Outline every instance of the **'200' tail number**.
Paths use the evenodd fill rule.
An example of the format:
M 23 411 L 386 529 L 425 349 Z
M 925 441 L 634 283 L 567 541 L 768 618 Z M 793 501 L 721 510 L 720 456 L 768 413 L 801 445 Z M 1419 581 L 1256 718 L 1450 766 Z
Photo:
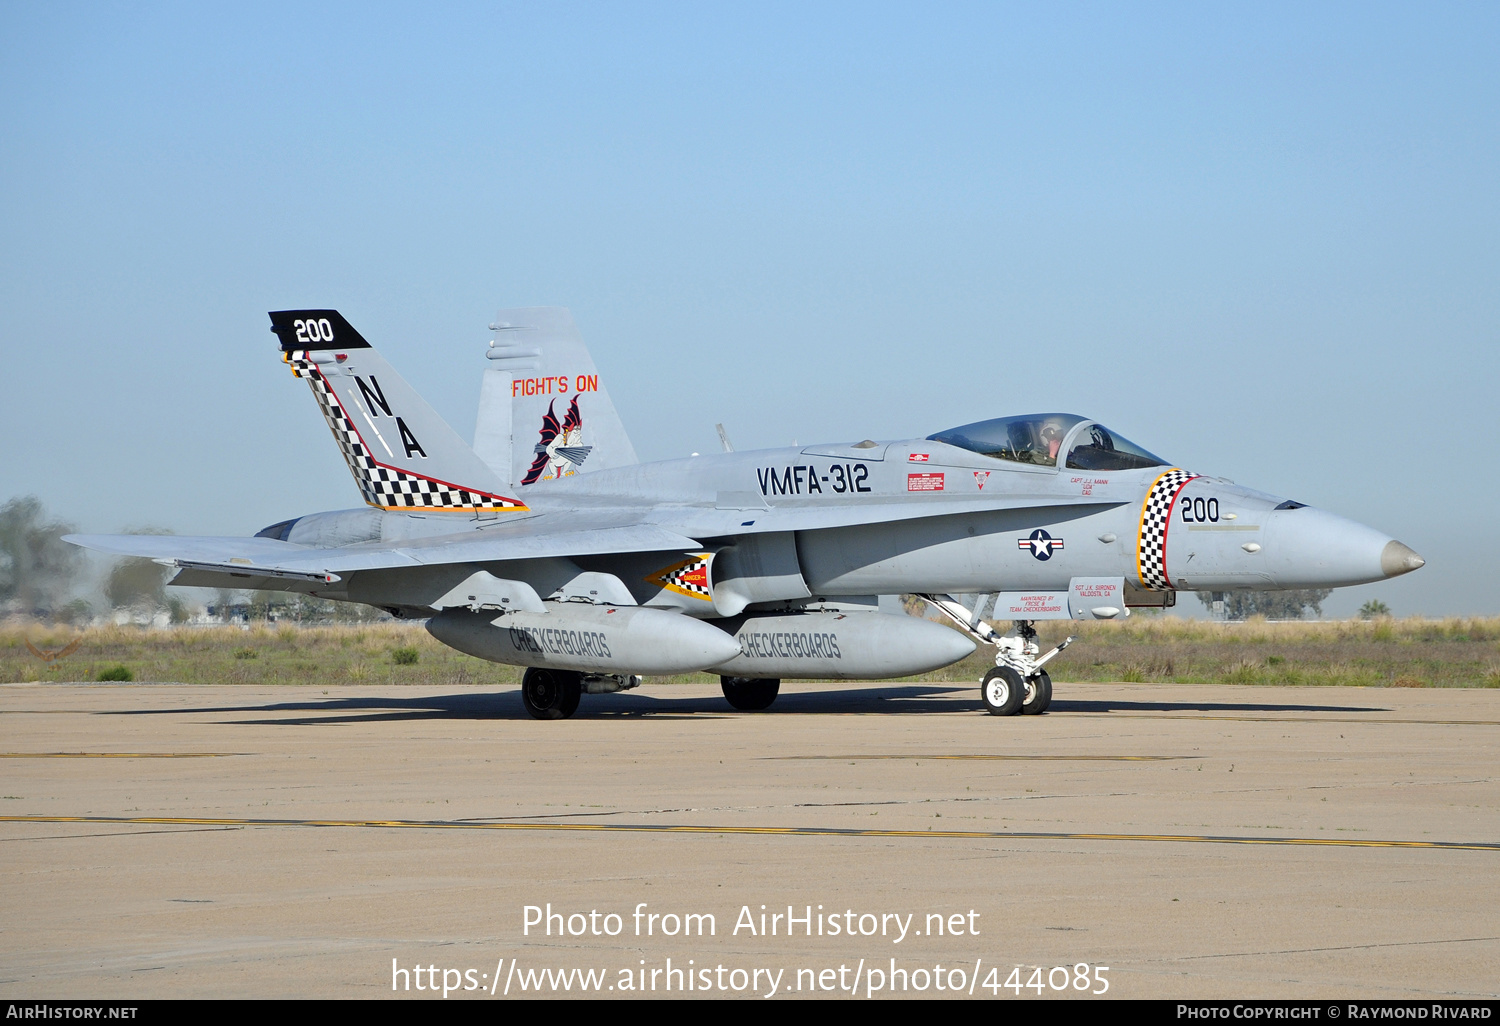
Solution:
M 325 318 L 315 320 L 293 320 L 296 340 L 304 344 L 322 341 L 330 342 L 334 341 L 334 333 L 330 321 Z

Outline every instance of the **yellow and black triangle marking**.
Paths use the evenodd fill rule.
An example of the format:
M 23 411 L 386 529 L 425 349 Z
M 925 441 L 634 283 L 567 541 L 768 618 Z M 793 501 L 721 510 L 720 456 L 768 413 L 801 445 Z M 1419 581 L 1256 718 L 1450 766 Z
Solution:
M 703 553 L 675 563 L 647 577 L 646 581 L 667 590 L 690 597 L 712 602 L 712 588 L 709 569 L 713 554 Z

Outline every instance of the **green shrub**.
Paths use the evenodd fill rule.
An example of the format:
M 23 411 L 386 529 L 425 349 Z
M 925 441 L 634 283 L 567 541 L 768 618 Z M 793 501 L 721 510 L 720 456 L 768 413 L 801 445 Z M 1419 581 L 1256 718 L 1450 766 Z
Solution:
M 394 663 L 398 665 L 414 665 L 418 663 L 419 659 L 419 652 L 415 647 L 409 646 L 395 648 L 392 651 L 392 658 Z
M 117 665 L 101 671 L 97 676 L 97 680 L 103 682 L 107 681 L 128 682 L 133 681 L 133 674 L 130 669 L 122 665 Z

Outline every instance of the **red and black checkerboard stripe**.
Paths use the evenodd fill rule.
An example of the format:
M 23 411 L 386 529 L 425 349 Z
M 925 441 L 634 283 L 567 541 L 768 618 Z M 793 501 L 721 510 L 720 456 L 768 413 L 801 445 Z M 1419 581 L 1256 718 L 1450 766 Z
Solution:
M 1172 509 L 1178 496 L 1187 483 L 1199 476 L 1177 468 L 1173 468 L 1161 474 L 1151 486 L 1143 503 L 1138 540 L 1138 578 L 1142 587 L 1152 590 L 1171 590 L 1172 586 L 1166 570 L 1166 544 Z
M 435 479 L 385 466 L 374 459 L 327 379 L 306 351 L 298 350 L 287 354 L 287 361 L 297 377 L 306 378 L 367 504 L 387 510 L 419 509 L 433 511 L 523 510 L 528 508 L 518 500 L 465 488 Z

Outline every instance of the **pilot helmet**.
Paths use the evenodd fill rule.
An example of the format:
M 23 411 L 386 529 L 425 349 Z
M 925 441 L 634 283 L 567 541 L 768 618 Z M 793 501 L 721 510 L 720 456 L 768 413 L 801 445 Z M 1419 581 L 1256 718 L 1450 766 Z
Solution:
M 1048 456 L 1055 457 L 1060 446 L 1064 433 L 1063 425 L 1054 420 L 1044 421 L 1040 428 L 1039 434 Z

